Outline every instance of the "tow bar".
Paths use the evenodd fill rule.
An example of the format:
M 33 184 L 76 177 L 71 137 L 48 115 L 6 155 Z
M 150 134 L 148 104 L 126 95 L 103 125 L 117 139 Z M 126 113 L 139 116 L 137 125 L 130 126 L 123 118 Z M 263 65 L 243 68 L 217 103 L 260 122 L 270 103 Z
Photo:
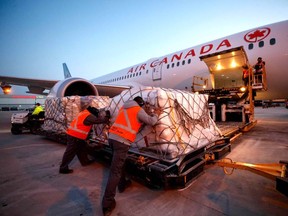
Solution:
M 214 160 L 212 156 L 210 155 L 206 155 L 205 158 L 206 162 L 216 164 L 221 167 L 223 167 L 224 174 L 231 175 L 235 169 L 247 170 L 249 171 L 256 174 L 260 175 L 269 179 L 276 181 L 276 189 L 283 194 L 287 196 L 288 196 L 288 161 L 279 161 L 279 163 L 263 164 L 255 164 L 240 162 L 233 162 L 230 158 L 226 158 L 219 160 Z

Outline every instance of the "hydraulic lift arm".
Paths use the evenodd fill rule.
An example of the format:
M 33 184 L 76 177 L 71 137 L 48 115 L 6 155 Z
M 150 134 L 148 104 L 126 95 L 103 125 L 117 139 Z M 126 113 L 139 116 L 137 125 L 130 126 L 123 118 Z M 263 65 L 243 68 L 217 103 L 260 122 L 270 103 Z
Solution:
M 263 164 L 255 164 L 239 162 L 234 162 L 230 159 L 228 158 L 224 158 L 226 159 L 218 160 L 213 160 L 209 162 L 211 162 L 218 165 L 218 166 L 223 167 L 224 173 L 230 175 L 233 173 L 234 169 L 238 169 L 247 170 L 254 173 L 270 179 L 272 180 L 276 180 L 276 189 L 280 192 L 288 196 L 288 161 L 280 161 L 279 163 Z M 228 169 L 231 168 L 233 169 Z

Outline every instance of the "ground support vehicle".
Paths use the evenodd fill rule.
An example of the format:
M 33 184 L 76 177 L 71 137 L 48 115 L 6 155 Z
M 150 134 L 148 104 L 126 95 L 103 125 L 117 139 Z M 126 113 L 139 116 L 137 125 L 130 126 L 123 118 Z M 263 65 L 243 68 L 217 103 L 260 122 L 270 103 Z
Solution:
M 32 115 L 32 113 L 31 112 L 17 113 L 13 113 L 11 117 L 11 133 L 15 135 L 21 134 L 22 133 L 26 131 L 36 134 L 41 130 L 41 126 L 44 122 L 44 112 L 45 111 L 41 112 L 37 115 Z

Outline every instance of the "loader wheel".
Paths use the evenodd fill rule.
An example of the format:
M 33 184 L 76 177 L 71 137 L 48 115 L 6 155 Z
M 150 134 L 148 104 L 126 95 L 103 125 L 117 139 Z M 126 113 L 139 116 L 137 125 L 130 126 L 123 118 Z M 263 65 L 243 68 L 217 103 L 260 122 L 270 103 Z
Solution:
M 33 125 L 30 129 L 30 131 L 32 134 L 36 134 L 37 132 L 37 128 L 34 126 Z
M 17 135 L 22 133 L 22 129 L 20 127 L 16 126 L 12 126 L 11 128 L 11 132 L 13 135 Z

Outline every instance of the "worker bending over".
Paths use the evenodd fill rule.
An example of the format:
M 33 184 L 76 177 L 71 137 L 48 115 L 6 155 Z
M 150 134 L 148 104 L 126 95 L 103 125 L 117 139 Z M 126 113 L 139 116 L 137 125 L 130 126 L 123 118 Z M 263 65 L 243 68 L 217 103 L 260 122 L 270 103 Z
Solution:
M 119 192 L 123 192 L 127 186 L 131 184 L 131 181 L 125 179 L 125 173 L 123 169 L 127 154 L 131 144 L 135 141 L 138 132 L 142 124 L 145 124 L 153 126 L 157 123 L 158 117 L 161 111 L 156 109 L 155 113 L 157 114 L 148 115 L 144 109 L 142 108 L 145 103 L 143 99 L 139 96 L 131 100 L 125 102 L 123 106 L 119 111 L 118 115 L 115 121 L 111 127 L 109 131 L 108 141 L 113 151 L 113 156 L 110 169 L 110 172 L 102 202 L 102 209 L 105 216 L 109 215 L 116 206 L 115 196 L 116 192 L 117 185 Z
M 99 110 L 93 107 L 89 106 L 88 108 L 78 114 L 78 115 L 71 123 L 66 132 L 67 136 L 67 144 L 66 149 L 63 156 L 61 165 L 60 166 L 59 173 L 66 174 L 72 173 L 74 171 L 71 169 L 69 169 L 69 164 L 73 159 L 76 154 L 82 166 L 85 166 L 89 164 L 94 161 L 88 159 L 87 146 L 86 139 L 87 141 L 88 136 L 93 124 L 104 124 L 109 122 L 110 112 L 106 110 L 106 116 L 102 117 L 99 114 Z

